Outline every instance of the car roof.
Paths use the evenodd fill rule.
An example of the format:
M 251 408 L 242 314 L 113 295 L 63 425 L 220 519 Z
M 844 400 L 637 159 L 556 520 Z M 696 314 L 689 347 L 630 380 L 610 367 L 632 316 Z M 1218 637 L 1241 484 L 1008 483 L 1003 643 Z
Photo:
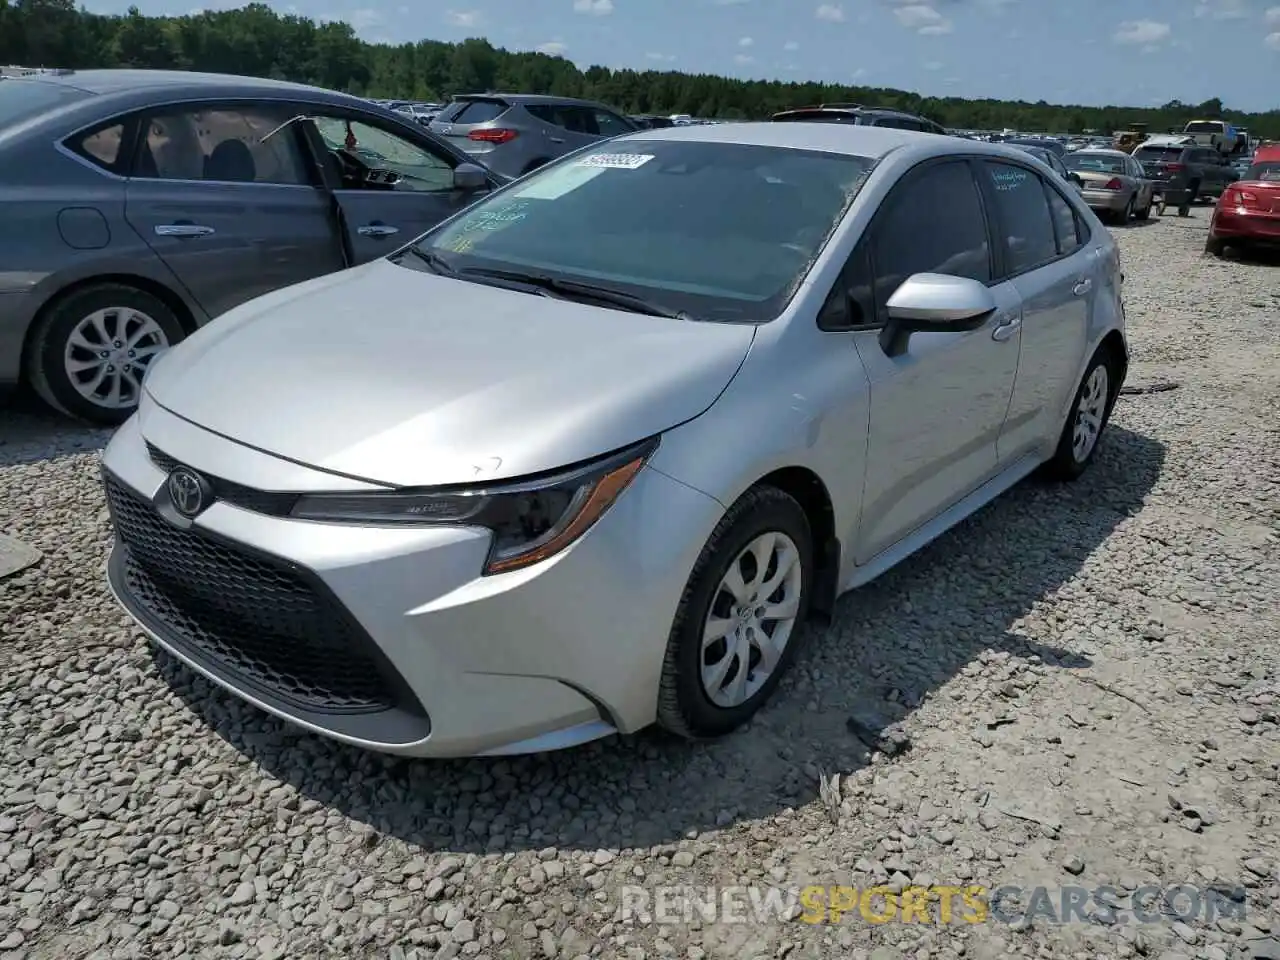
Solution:
M 818 113 L 843 114 L 854 116 L 864 116 L 868 115 L 914 119 L 922 119 L 918 115 L 897 109 L 860 106 L 820 106 L 798 107 L 780 111 L 774 115 Z
M 872 126 L 797 121 L 784 124 L 762 121 L 673 127 L 638 131 L 608 141 L 683 141 L 751 145 L 821 151 L 879 159 L 900 148 L 915 148 L 922 154 L 964 153 L 989 155 L 993 157 L 1025 157 L 1026 153 L 1012 147 L 930 133 Z
M 225 74 L 167 70 L 125 69 L 71 70 L 60 74 L 45 74 L 23 80 L 64 85 L 94 94 L 110 94 L 161 88 L 215 86 L 223 90 L 233 89 L 249 93 L 264 93 L 331 92 L 312 86 L 277 80 Z
M 1126 157 L 1131 155 L 1124 151 L 1108 148 L 1097 147 L 1095 148 L 1085 148 L 1078 151 L 1075 151 L 1073 155 L 1088 154 L 1088 155 L 1118 157 Z
M 595 101 L 561 96 L 494 92 L 483 93 L 458 94 L 453 99 L 458 100 L 483 99 L 505 100 L 515 104 L 523 104 L 527 103 L 569 105 L 594 106 L 599 104 Z

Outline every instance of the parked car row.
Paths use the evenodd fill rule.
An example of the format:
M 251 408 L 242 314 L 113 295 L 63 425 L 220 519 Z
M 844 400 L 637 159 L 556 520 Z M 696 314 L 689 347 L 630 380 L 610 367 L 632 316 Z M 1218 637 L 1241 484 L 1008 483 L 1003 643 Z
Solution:
M 258 296 L 198 330 L 149 366 L 140 406 L 104 450 L 102 474 L 116 537 L 107 575 L 116 598 L 157 645 L 237 696 L 306 729 L 361 747 L 419 757 L 512 754 L 560 748 L 658 723 L 680 736 L 717 736 L 743 725 L 775 692 L 808 616 L 830 611 L 838 595 L 870 581 L 1036 470 L 1070 481 L 1090 465 L 1128 366 L 1118 247 L 1077 191 L 1019 149 L 860 123 L 771 122 L 638 130 L 594 142 L 494 189 L 385 257 Z M 487 131 L 538 118 L 539 101 L 505 99 L 502 114 L 467 125 Z

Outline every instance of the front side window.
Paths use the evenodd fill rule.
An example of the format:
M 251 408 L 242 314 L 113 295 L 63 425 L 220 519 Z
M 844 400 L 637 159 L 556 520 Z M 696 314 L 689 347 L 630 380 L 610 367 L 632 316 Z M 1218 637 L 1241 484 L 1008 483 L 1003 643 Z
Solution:
M 950 161 L 928 167 L 915 174 L 894 189 L 874 226 L 872 253 L 877 316 L 883 321 L 885 305 L 895 290 L 912 275 L 925 272 L 971 278 L 986 283 L 992 279 L 987 227 L 977 187 L 966 161 Z
M 320 114 L 314 118 L 315 127 L 341 172 L 341 189 L 395 190 L 401 192 L 446 192 L 453 190 L 453 166 L 448 159 L 414 143 L 398 133 L 367 122 L 330 115 Z
M 638 140 L 607 143 L 544 167 L 421 238 L 419 251 L 437 255 L 465 278 L 467 271 L 502 269 L 590 283 L 656 301 L 700 319 L 761 323 L 779 315 L 835 229 L 875 163 L 870 158 L 779 147 L 691 141 Z
M 171 180 L 307 185 L 309 177 L 296 140 L 291 131 L 276 132 L 282 123 L 291 118 L 291 113 L 283 107 L 252 106 L 229 108 L 190 108 L 155 114 L 145 121 L 144 138 L 139 159 L 134 171 L 134 176 Z
M 1019 166 L 986 160 L 981 164 L 992 188 L 1005 249 L 1004 254 L 1006 273 L 1017 274 L 1054 259 L 1058 253 L 1054 229 L 1041 178 L 1032 171 Z

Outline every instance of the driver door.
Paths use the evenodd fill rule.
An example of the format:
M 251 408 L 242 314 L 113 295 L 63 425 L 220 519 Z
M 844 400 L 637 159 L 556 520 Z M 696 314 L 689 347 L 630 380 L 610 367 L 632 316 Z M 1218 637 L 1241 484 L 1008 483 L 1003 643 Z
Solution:
M 480 193 L 454 189 L 453 172 L 458 161 L 427 138 L 378 118 L 318 108 L 312 111 L 306 125 L 308 137 L 319 154 L 340 215 L 352 266 L 362 264 L 391 253 L 474 201 Z

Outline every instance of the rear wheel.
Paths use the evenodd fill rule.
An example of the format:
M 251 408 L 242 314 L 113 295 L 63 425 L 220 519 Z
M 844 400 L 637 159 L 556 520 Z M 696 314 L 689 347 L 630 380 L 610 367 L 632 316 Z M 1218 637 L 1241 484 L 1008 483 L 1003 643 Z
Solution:
M 1046 463 L 1044 472 L 1052 479 L 1068 481 L 1078 478 L 1091 462 L 1109 418 L 1119 386 L 1118 368 L 1109 348 L 1103 346 L 1093 357 L 1085 372 L 1053 458 Z
M 1227 245 L 1223 238 L 1210 235 L 1206 240 L 1204 249 L 1205 253 L 1217 257 L 1221 257 L 1225 253 Z
M 96 424 L 119 425 L 137 409 L 145 369 L 162 353 L 185 337 L 183 326 L 172 310 L 156 296 L 131 286 L 104 282 L 75 291 L 50 305 L 37 322 L 28 343 L 25 367 L 32 387 L 45 402 L 62 413 Z
M 812 580 L 812 536 L 806 514 L 796 500 L 774 487 L 760 487 L 747 492 L 726 513 L 712 533 L 692 571 L 671 629 L 661 679 L 657 711 L 659 724 L 672 733 L 691 739 L 724 735 L 748 720 L 770 696 L 795 655 L 795 637 L 806 616 Z
M 1140 209 L 1136 211 L 1134 215 L 1137 220 L 1142 221 L 1149 220 L 1155 200 L 1154 195 L 1148 198 L 1146 205 Z

